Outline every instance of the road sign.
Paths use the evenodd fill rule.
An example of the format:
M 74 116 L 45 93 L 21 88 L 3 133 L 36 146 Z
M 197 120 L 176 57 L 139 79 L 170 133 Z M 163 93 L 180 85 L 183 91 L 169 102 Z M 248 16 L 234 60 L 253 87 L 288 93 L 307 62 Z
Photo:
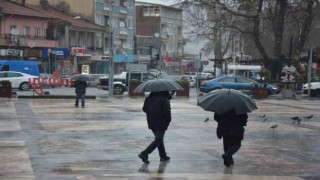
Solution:
M 193 69 L 194 68 L 192 63 L 188 63 L 187 66 L 188 69 Z

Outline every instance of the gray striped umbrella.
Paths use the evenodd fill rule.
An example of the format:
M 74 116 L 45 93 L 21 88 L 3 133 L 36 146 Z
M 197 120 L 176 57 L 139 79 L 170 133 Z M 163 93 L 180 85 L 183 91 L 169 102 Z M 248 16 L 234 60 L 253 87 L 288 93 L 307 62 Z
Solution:
M 154 80 L 149 80 L 139 85 L 139 86 L 133 91 L 137 93 L 148 92 L 154 92 L 167 91 L 180 90 L 184 89 L 178 83 L 172 80 L 168 79 L 152 79 Z

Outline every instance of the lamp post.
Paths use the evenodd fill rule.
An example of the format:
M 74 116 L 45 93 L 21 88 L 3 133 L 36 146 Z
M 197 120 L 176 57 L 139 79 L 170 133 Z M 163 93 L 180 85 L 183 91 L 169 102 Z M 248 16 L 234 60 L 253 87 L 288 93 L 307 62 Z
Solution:
M 161 52 L 162 54 L 161 49 L 161 34 L 159 33 L 155 33 L 154 35 L 157 39 L 158 37 L 158 48 L 159 60 L 158 64 L 160 71 L 159 77 L 160 76 L 161 78 L 162 70 L 162 56 Z
M 114 70 L 113 52 L 114 48 L 113 47 L 113 22 L 112 5 L 112 1 L 109 1 L 109 23 L 108 21 L 109 29 L 109 72 L 108 87 L 109 85 L 108 92 L 109 96 L 113 96 L 114 94 L 113 90 L 114 86 L 113 87 L 114 78 L 113 80 Z
M 51 48 L 48 48 L 47 52 L 48 56 L 48 73 L 51 74 L 51 58 L 50 60 L 51 56 L 51 52 L 52 52 Z

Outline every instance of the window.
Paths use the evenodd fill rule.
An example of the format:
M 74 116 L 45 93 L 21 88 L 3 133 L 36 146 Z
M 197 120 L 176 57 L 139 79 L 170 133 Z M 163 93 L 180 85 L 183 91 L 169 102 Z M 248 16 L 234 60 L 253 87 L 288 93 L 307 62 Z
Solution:
M 103 13 L 99 12 L 96 12 L 95 15 L 95 22 L 100 25 L 103 25 L 104 27 L 105 23 L 104 17 Z
M 47 29 L 44 29 L 44 38 L 47 39 Z
M 102 46 L 102 35 L 101 34 L 97 34 L 96 37 L 96 46 L 97 48 L 101 48 Z
M 250 80 L 242 78 L 237 78 L 237 83 L 245 83 L 249 84 L 252 82 Z
M 144 6 L 143 9 L 143 16 L 160 16 L 160 7 L 158 6 Z
M 19 73 L 13 73 L 9 72 L 11 73 L 7 73 L 7 76 L 10 77 L 23 77 L 23 75 Z
M 29 37 L 30 35 L 30 27 L 24 27 L 23 30 L 23 37 Z
M 40 33 L 40 28 L 39 27 L 35 27 L 34 31 L 35 35 L 36 40 L 37 39 L 40 38 L 41 34 Z
M 134 27 L 133 23 L 134 23 L 133 17 L 130 16 L 129 18 L 128 16 L 126 20 L 127 26 L 129 29 L 133 29 Z
M 12 29 L 16 29 L 18 27 L 15 25 L 10 25 L 10 32 Z
M 235 79 L 233 78 L 223 78 L 225 79 L 221 79 L 220 82 L 229 82 L 234 83 L 235 81 Z
M 119 4 L 119 0 L 113 0 L 112 5 L 115 6 L 119 6 L 120 2 Z

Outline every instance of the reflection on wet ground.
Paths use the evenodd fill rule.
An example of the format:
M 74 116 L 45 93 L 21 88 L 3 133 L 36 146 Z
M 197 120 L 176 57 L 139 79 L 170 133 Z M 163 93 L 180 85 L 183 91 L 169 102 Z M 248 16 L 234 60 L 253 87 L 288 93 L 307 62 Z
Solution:
M 213 119 L 213 113 L 207 112 L 196 106 L 196 99 L 176 98 L 172 100 L 172 122 L 166 134 L 165 141 L 168 154 L 172 159 L 168 162 L 160 162 L 157 151 L 149 156 L 150 164 L 143 164 L 136 155 L 147 146 L 153 138 L 151 131 L 147 129 L 145 114 L 141 110 L 144 98 L 108 98 L 88 99 L 85 108 L 73 108 L 73 99 L 1 99 L 0 108 L 0 179 L 44 179 L 67 180 L 71 179 L 86 180 L 114 179 L 125 180 L 144 180 L 163 179 L 167 180 L 250 179 L 277 179 L 281 180 L 310 179 L 320 179 L 320 143 L 319 139 L 320 131 L 320 113 L 319 109 L 320 101 L 312 101 L 305 99 L 296 100 L 292 99 L 274 99 L 256 100 L 259 109 L 249 114 L 249 120 L 242 147 L 234 157 L 236 166 L 229 168 L 225 168 L 222 161 L 222 141 L 216 138 L 215 132 L 216 124 Z M 290 118 L 294 116 L 301 116 L 301 124 L 296 123 Z M 304 118 L 310 114 L 315 115 L 310 119 Z M 204 122 L 206 118 L 210 119 Z

